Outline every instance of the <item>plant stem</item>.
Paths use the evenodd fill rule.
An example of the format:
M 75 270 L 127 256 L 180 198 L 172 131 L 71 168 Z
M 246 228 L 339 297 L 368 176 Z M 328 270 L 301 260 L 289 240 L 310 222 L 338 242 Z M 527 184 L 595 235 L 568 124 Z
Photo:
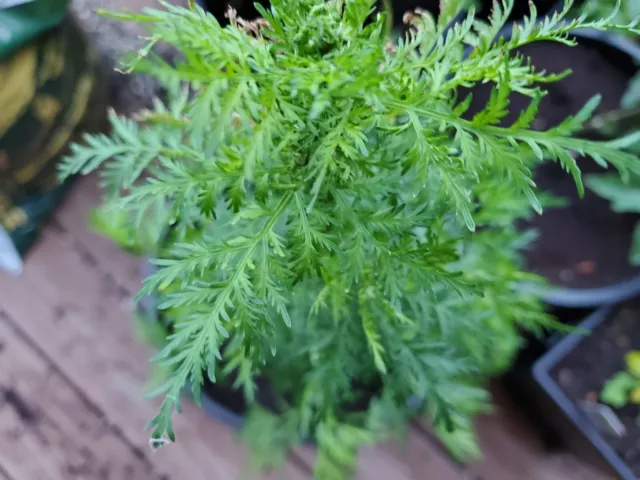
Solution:
M 394 14 L 392 5 L 391 0 L 382 0 L 383 7 L 387 14 L 386 25 L 386 36 L 389 37 L 391 36 L 393 28 L 393 14 Z

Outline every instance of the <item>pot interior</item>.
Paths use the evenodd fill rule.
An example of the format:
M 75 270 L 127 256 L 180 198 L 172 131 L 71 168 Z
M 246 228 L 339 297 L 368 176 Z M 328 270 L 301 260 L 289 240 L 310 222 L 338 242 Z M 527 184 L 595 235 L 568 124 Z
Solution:
M 609 202 L 585 187 L 584 198 L 579 197 L 574 180 L 559 164 L 548 161 L 536 167 L 535 180 L 538 190 L 563 200 L 564 206 L 547 206 L 541 216 L 536 215 L 529 221 L 520 223 L 521 230 L 534 229 L 539 235 L 525 253 L 525 268 L 543 276 L 554 286 L 569 289 L 596 289 L 610 286 L 632 279 L 640 273 L 640 268 L 630 265 L 629 256 L 633 232 L 640 216 L 633 214 L 618 214 L 611 211 Z M 540 105 L 538 116 L 531 127 L 543 131 L 557 125 L 565 118 L 578 112 L 583 105 L 597 93 L 602 96 L 596 115 L 620 108 L 620 100 L 626 91 L 629 80 L 636 71 L 635 61 L 630 55 L 609 44 L 588 38 L 580 38 L 578 47 L 568 47 L 557 43 L 543 42 L 526 46 L 520 50 L 540 70 L 558 74 L 569 68 L 573 73 L 562 81 L 544 86 L 549 92 Z M 520 94 L 514 94 L 511 99 L 510 112 L 502 124 L 511 125 L 528 104 L 529 100 Z M 486 83 L 471 90 L 474 100 L 468 115 L 477 112 L 489 98 L 490 88 Z M 584 175 L 604 172 L 592 159 L 578 158 L 577 162 Z
M 589 405 L 600 401 L 600 393 L 605 382 L 616 373 L 625 369 L 624 355 L 631 350 L 640 350 L 640 329 L 636 327 L 640 321 L 640 300 L 636 299 L 615 309 L 587 335 L 582 338 L 549 372 L 551 377 L 558 385 L 564 394 L 580 411 L 584 411 L 585 401 Z M 613 408 L 614 414 L 624 426 L 625 434 L 620 436 L 607 429 L 599 428 L 600 434 L 639 478 L 640 476 L 640 426 L 638 422 L 640 406 L 631 404 L 619 409 Z M 585 413 L 584 420 L 588 418 Z

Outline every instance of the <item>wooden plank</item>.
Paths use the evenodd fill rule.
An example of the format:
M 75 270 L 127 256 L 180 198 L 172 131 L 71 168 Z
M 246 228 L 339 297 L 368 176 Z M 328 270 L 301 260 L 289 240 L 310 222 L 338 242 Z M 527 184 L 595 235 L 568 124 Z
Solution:
M 437 446 L 421 435 L 412 428 L 405 445 L 398 445 L 391 443 L 383 444 L 373 448 L 363 449 L 357 478 L 363 480 L 373 479 L 402 478 L 421 480 L 431 479 L 446 480 L 462 480 L 463 476 L 461 471 L 448 459 L 442 456 Z
M 100 203 L 102 197 L 99 186 L 98 176 L 94 174 L 77 180 L 65 203 L 54 215 L 55 221 L 71 234 L 72 238 L 80 242 L 86 252 L 85 261 L 90 267 L 99 262 L 101 268 L 115 279 L 117 283 L 130 292 L 137 292 L 141 284 L 141 259 L 129 255 L 110 240 L 93 232 L 88 229 L 88 220 L 90 212 Z
M 178 442 L 164 448 L 150 458 L 144 425 L 155 413 L 158 402 L 143 400 L 142 388 L 148 377 L 148 359 L 153 352 L 133 339 L 130 319 L 131 299 L 127 291 L 97 265 L 86 263 L 87 254 L 65 230 L 51 226 L 27 259 L 24 274 L 18 279 L 0 276 L 0 305 L 20 326 L 32 341 L 86 394 L 88 401 L 104 414 L 132 445 L 140 449 L 159 471 L 177 479 L 202 480 L 236 478 L 242 470 L 244 450 L 236 441 L 234 434 L 225 426 L 210 418 L 189 401 L 185 401 L 183 415 L 176 415 L 175 426 Z M 306 472 L 292 464 L 287 464 L 284 470 L 273 474 L 277 480 L 306 478 Z
M 461 471 L 448 460 L 441 455 L 437 447 L 417 432 L 412 430 L 407 440 L 401 443 L 389 442 L 372 447 L 363 448 L 359 456 L 358 468 L 356 474 L 356 480 L 425 480 L 429 479 L 446 480 L 460 480 L 464 478 Z M 303 447 L 296 450 L 296 454 L 312 469 L 316 454 L 315 447 Z
M 465 478 L 472 480 L 609 480 L 611 479 L 595 468 L 581 462 L 569 453 L 551 454 L 545 450 L 541 440 L 535 433 L 535 427 L 528 422 L 510 401 L 499 385 L 493 384 L 490 389 L 493 397 L 494 413 L 479 415 L 475 422 L 475 429 L 483 456 L 480 460 L 469 463 L 465 468 Z M 416 422 L 427 432 L 431 432 L 432 438 L 436 438 L 428 421 L 423 419 Z
M 511 402 L 499 386 L 495 385 L 491 389 L 496 412 L 490 415 L 481 415 L 476 421 L 476 428 L 484 459 L 469 465 L 468 470 L 472 477 L 484 480 L 512 480 L 516 478 L 524 480 L 606 480 L 610 478 L 595 468 L 581 462 L 570 454 L 551 454 L 545 450 L 541 440 L 535 433 L 535 427 L 528 422 Z
M 67 480 L 74 478 L 91 479 L 135 480 L 152 479 L 160 480 L 168 478 L 156 472 L 145 457 L 130 447 L 111 427 L 106 419 L 93 409 L 52 366 L 47 363 L 21 336 L 17 328 L 5 316 L 0 314 L 0 408 L 0 463 L 8 476 L 18 479 Z

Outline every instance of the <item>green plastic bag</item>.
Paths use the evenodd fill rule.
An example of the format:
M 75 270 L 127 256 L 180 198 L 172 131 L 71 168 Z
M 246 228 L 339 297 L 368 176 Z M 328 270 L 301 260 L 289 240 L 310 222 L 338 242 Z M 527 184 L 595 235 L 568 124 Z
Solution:
M 96 56 L 89 47 L 83 32 L 66 13 L 67 0 L 37 0 L 6 8 L 0 8 L 0 227 L 0 269 L 16 274 L 22 270 L 22 257 L 36 240 L 41 229 L 63 197 L 67 185 L 59 186 L 57 180 L 57 160 L 66 153 L 67 146 L 80 132 L 100 129 L 105 115 L 106 103 L 96 81 L 97 67 Z M 0 2 L 13 2 L 25 0 L 0 0 Z
M 0 0 L 0 60 L 4 58 L 26 43 L 40 34 L 60 24 L 64 18 L 67 10 L 68 0 Z

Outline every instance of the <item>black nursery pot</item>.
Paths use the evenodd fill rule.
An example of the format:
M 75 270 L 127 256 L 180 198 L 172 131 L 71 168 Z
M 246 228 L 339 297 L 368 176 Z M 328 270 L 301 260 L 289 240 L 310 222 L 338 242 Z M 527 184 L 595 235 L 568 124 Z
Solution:
M 537 16 L 540 17 L 552 14 L 556 11 L 561 11 L 564 1 L 552 0 L 532 0 L 531 2 L 527 0 L 515 0 L 511 13 L 507 19 L 510 22 L 518 22 L 522 20 L 530 14 L 530 3 L 534 4 L 536 8 Z M 476 2 L 477 17 L 486 20 L 488 19 L 492 10 L 495 0 L 481 0 Z
M 532 375 L 534 390 L 530 393 L 538 408 L 539 417 L 564 444 L 585 460 L 625 480 L 640 478 L 640 425 L 637 420 L 640 413 L 640 408 L 630 405 L 620 409 L 611 409 L 598 403 L 599 395 L 606 380 L 625 367 L 624 356 L 629 350 L 640 349 L 640 331 L 637 327 L 640 316 L 640 300 L 636 299 L 614 307 L 603 307 L 585 319 L 579 326 L 589 334 L 571 333 L 554 346 L 534 364 Z M 615 434 L 621 427 L 627 432 L 623 435 Z M 599 411 L 609 416 L 604 418 Z
M 640 269 L 629 264 L 629 254 L 635 226 L 640 216 L 632 214 L 619 214 L 612 211 L 608 201 L 598 196 L 586 187 L 584 198 L 580 199 L 573 179 L 556 162 L 545 162 L 534 171 L 536 185 L 540 190 L 565 199 L 568 203 L 562 207 L 547 207 L 543 214 L 521 225 L 522 229 L 534 228 L 539 234 L 537 240 L 524 252 L 525 268 L 546 278 L 549 286 L 522 285 L 522 288 L 539 294 L 547 304 L 555 307 L 592 308 L 621 301 L 640 293 Z M 522 54 L 531 58 L 533 65 L 548 72 L 559 73 L 570 67 L 574 74 L 558 82 L 544 86 L 550 92 L 542 101 L 533 128 L 544 130 L 556 125 L 566 117 L 575 114 L 593 95 L 600 94 L 602 99 L 596 115 L 620 108 L 620 100 L 626 90 L 629 79 L 637 72 L 637 64 L 640 60 L 640 47 L 623 37 L 590 30 L 582 30 L 574 33 L 578 40 L 578 47 L 569 47 L 556 43 L 544 42 L 527 45 L 520 50 Z M 479 110 L 489 98 L 490 85 L 481 85 L 471 90 L 474 98 L 469 115 Z M 511 124 L 528 103 L 528 99 L 515 93 L 511 98 L 510 114 L 504 121 L 505 126 Z M 605 171 L 591 159 L 578 158 L 577 163 L 585 176 Z M 510 26 L 502 35 L 508 36 L 511 30 Z
M 553 287 L 539 290 L 546 302 L 557 307 L 586 308 L 615 303 L 632 297 L 640 293 L 640 269 L 628 263 L 635 225 L 640 216 L 633 214 L 620 214 L 612 211 L 609 202 L 586 188 L 584 199 L 579 198 L 572 178 L 555 163 L 547 163 L 536 170 L 536 182 L 540 188 L 568 200 L 567 207 L 546 209 L 543 215 L 535 218 L 530 225 L 540 231 L 540 236 L 525 258 L 528 269 L 547 277 Z M 545 61 L 543 67 L 553 71 L 555 62 L 560 62 L 558 70 L 570 66 L 574 71 L 573 75 L 556 84 L 552 84 L 547 101 L 553 103 L 552 109 L 541 106 L 542 120 L 554 125 L 561 119 L 553 115 L 562 112 L 564 106 L 567 114 L 572 114 L 594 94 L 600 93 L 603 97 L 597 114 L 617 109 L 630 79 L 636 72 L 640 57 L 640 47 L 625 38 L 596 31 L 582 31 L 577 34 L 580 46 L 567 53 L 573 60 L 565 64 L 560 56 Z M 585 175 L 602 173 L 603 169 L 591 159 L 578 159 L 578 164 Z M 584 49 L 583 53 L 574 50 Z M 568 47 L 559 47 L 566 51 Z
M 198 4 L 217 18 L 222 23 L 227 23 L 226 15 L 228 7 L 230 6 L 237 10 L 239 17 L 250 19 L 260 15 L 254 5 L 256 0 L 197 0 Z M 409 11 L 413 11 L 418 8 L 437 14 L 440 7 L 440 0 L 390 0 L 393 13 L 393 23 L 396 27 L 404 25 L 402 19 L 404 14 Z M 383 10 L 385 6 L 384 0 L 377 0 L 376 5 L 379 10 Z M 270 4 L 270 0 L 259 0 L 256 2 L 267 8 Z M 542 4 L 553 3 L 553 0 L 538 0 Z M 517 14 L 514 18 L 521 18 Z M 491 0 L 487 1 L 490 5 Z
M 201 403 L 201 407 L 207 414 L 226 425 L 235 429 L 239 429 L 243 426 L 246 409 L 246 405 L 242 393 L 227 386 L 216 384 L 206 383 L 202 390 Z M 155 322 L 161 322 L 162 320 L 158 307 L 157 297 L 148 295 L 141 298 L 137 305 L 137 309 L 144 321 Z M 143 278 L 146 278 L 156 272 L 156 267 L 147 259 L 143 262 L 142 271 Z
M 234 429 L 242 429 L 248 408 L 243 392 L 232 386 L 234 378 L 232 373 L 225 383 L 219 382 L 213 383 L 205 379 L 200 400 L 201 408 L 213 418 Z M 256 402 L 267 410 L 277 414 L 281 412 L 282 402 L 277 399 L 270 382 L 266 376 L 259 376 L 254 379 L 256 386 Z M 163 322 L 162 314 L 158 308 L 158 299 L 154 296 L 148 295 L 141 298 L 137 305 L 138 311 L 143 321 L 156 322 Z M 351 412 L 358 412 L 368 408 L 369 403 L 379 392 L 381 385 L 376 380 L 366 385 L 365 394 L 361 399 L 344 406 Z M 157 267 L 151 263 L 150 259 L 146 259 L 143 264 L 141 270 L 143 278 L 147 278 L 157 271 Z M 422 402 L 416 396 L 407 400 L 407 408 L 411 410 L 418 409 Z M 358 385 L 354 382 L 353 386 L 362 389 L 365 385 Z M 307 438 L 304 443 L 312 443 L 313 439 Z

